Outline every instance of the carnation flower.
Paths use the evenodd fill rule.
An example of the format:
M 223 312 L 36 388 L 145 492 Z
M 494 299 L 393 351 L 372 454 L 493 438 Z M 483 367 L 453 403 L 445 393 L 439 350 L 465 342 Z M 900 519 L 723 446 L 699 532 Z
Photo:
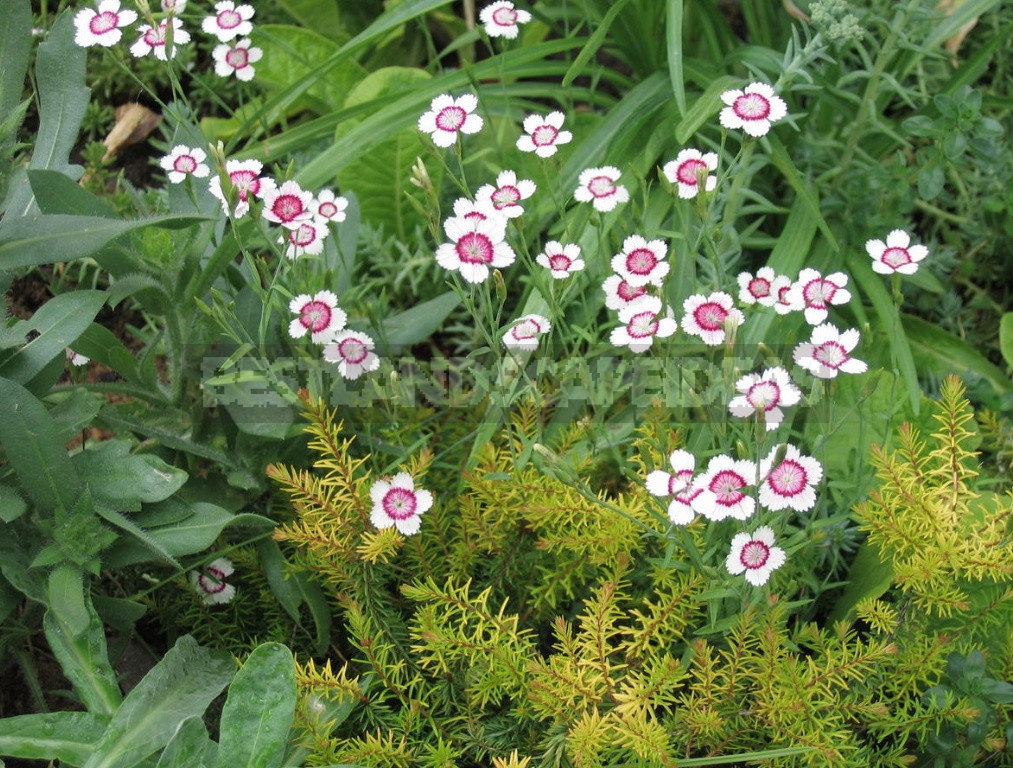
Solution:
M 635 353 L 643 353 L 652 346 L 655 337 L 665 338 L 674 334 L 677 329 L 677 323 L 671 316 L 671 308 L 668 316 L 658 318 L 662 310 L 662 300 L 655 296 L 644 296 L 631 303 L 619 311 L 619 319 L 624 325 L 613 329 L 610 335 L 610 342 L 615 346 L 627 346 Z
M 518 24 L 527 23 L 532 19 L 531 14 L 527 11 L 515 9 L 513 2 L 501 0 L 483 8 L 479 15 L 479 19 L 483 25 L 488 37 L 504 37 L 510 39 L 515 39 L 519 31 Z
M 347 319 L 346 313 L 337 306 L 337 297 L 332 291 L 324 290 L 313 295 L 303 294 L 294 297 L 289 304 L 289 310 L 299 316 L 290 322 L 289 333 L 292 338 L 302 338 L 309 332 L 313 343 L 325 343 L 335 334 L 344 329 Z
M 171 17 L 159 23 L 157 29 L 145 24 L 139 26 L 138 31 L 142 34 L 129 49 L 134 57 L 143 57 L 152 52 L 156 58 L 164 62 L 175 57 L 178 45 L 184 45 L 190 41 L 190 34 L 183 29 L 182 22 L 177 18 Z M 170 19 L 172 24 L 172 48 L 167 52 L 167 44 L 168 26 Z
M 693 485 L 693 474 L 695 467 L 695 458 L 689 452 L 679 449 L 670 454 L 669 460 L 673 473 L 662 470 L 651 471 L 646 479 L 646 487 L 649 493 L 658 497 L 672 497 L 668 509 L 668 517 L 675 525 L 688 525 L 694 518 L 696 513 L 693 507 L 694 502 L 703 490 Z
M 324 346 L 323 355 L 324 359 L 336 365 L 340 374 L 347 379 L 353 380 L 358 378 L 365 372 L 376 370 L 379 366 L 379 359 L 372 351 L 375 345 L 373 339 L 366 334 L 349 330 L 345 330 L 338 333 Z
M 90 358 L 80 354 L 68 347 L 65 351 L 66 357 L 70 364 L 76 367 L 83 366 L 90 362 Z
M 774 270 L 769 267 L 761 267 L 754 275 L 745 271 L 738 275 L 737 280 L 740 288 L 739 299 L 741 303 L 749 305 L 758 304 L 769 307 L 774 306 L 778 298 L 776 291 L 782 286 L 790 286 L 791 282 L 787 276 L 776 276 Z
M 803 301 L 801 295 L 794 296 L 791 290 L 794 284 L 787 276 L 778 275 L 773 281 L 771 287 L 771 293 L 775 298 L 773 305 L 776 313 L 780 315 L 786 315 L 794 311 L 800 311 L 803 307 Z
M 109 47 L 119 42 L 122 37 L 122 29 L 134 23 L 138 17 L 134 10 L 120 10 L 120 0 L 101 0 L 96 9 L 86 8 L 79 11 L 74 15 L 75 35 L 75 43 L 82 47 L 100 46 Z
M 785 102 L 777 96 L 771 86 L 761 83 L 752 83 L 742 90 L 730 90 L 723 93 L 720 98 L 727 106 L 721 111 L 719 119 L 722 126 L 728 129 L 741 129 L 751 136 L 760 137 L 767 134 L 772 123 L 779 121 L 788 113 Z
M 202 21 L 202 29 L 205 33 L 216 36 L 220 42 L 225 43 L 235 38 L 249 35 L 254 27 L 250 21 L 255 12 L 253 7 L 245 4 L 237 6 L 230 0 L 224 0 L 215 4 L 215 15 L 207 17 Z
M 705 191 L 710 192 L 716 187 L 717 179 L 709 173 L 716 170 L 718 161 L 717 153 L 701 153 L 698 149 L 683 149 L 675 159 L 663 165 L 663 173 L 670 183 L 678 186 L 678 197 L 685 199 L 695 198 L 699 192 L 702 179 Z
M 857 345 L 860 335 L 857 329 L 850 329 L 841 333 L 834 325 L 828 323 L 813 328 L 810 342 L 798 344 L 794 350 L 793 356 L 796 363 L 817 377 L 827 379 L 836 377 L 838 372 L 857 374 L 865 372 L 868 366 L 865 362 L 850 357 L 850 353 Z
M 572 132 L 561 130 L 565 117 L 561 111 L 553 111 L 543 118 L 534 114 L 527 116 L 523 122 L 523 127 L 526 133 L 517 140 L 516 145 L 519 150 L 526 152 L 533 152 L 543 159 L 555 155 L 558 150 L 558 146 L 572 141 Z
M 875 272 L 886 275 L 896 273 L 907 275 L 914 274 L 918 268 L 918 263 L 928 255 L 928 249 L 923 245 L 910 245 L 910 235 L 906 232 L 897 228 L 888 234 L 885 244 L 882 240 L 870 240 L 866 242 L 866 250 L 873 260 L 872 267 Z
M 530 197 L 536 190 L 536 184 L 529 180 L 517 180 L 515 172 L 507 169 L 498 175 L 495 186 L 486 184 L 480 187 L 476 194 L 477 200 L 487 201 L 496 212 L 508 218 L 515 218 L 523 214 L 524 210 L 519 202 Z
M 781 406 L 794 406 L 801 400 L 801 392 L 792 381 L 787 371 L 779 367 L 766 369 L 762 374 L 749 374 L 739 379 L 735 388 L 740 394 L 732 399 L 729 404 L 729 410 L 736 417 L 747 418 L 762 412 L 767 432 L 776 429 L 784 417 Z
M 331 221 L 338 223 L 345 221 L 346 217 L 345 211 L 349 203 L 345 197 L 336 195 L 332 190 L 324 189 L 317 194 L 310 206 L 315 219 L 320 223 L 326 224 Z
M 543 252 L 537 255 L 535 259 L 538 264 L 550 270 L 551 276 L 556 279 L 564 279 L 585 268 L 585 261 L 579 258 L 581 250 L 578 244 L 563 244 L 557 241 L 550 241 L 545 244 Z
M 390 481 L 382 480 L 375 481 L 370 490 L 370 495 L 373 505 L 370 517 L 371 521 L 377 528 L 384 529 L 393 526 L 403 535 L 413 535 L 419 531 L 421 521 L 419 517 L 432 507 L 433 497 L 429 491 L 422 489 L 415 489 L 413 477 L 405 472 L 399 472 Z
M 511 265 L 517 256 L 505 241 L 505 220 L 491 218 L 482 220 L 452 217 L 446 220 L 444 226 L 446 234 L 452 242 L 442 244 L 436 251 L 436 261 L 446 269 L 459 271 L 463 279 L 471 283 L 482 283 L 490 276 L 490 268 L 500 268 Z
M 625 186 L 616 184 L 622 173 L 617 168 L 610 166 L 585 169 L 579 176 L 579 184 L 574 193 L 574 198 L 580 202 L 592 202 L 595 209 L 601 212 L 607 212 L 612 210 L 620 203 L 626 203 L 629 199 L 629 194 Z
M 822 479 L 823 471 L 821 464 L 813 457 L 803 456 L 795 446 L 787 443 L 784 458 L 775 467 L 773 464 L 780 449 L 776 446 L 761 463 L 761 476 L 765 477 L 759 489 L 759 503 L 771 512 L 790 508 L 797 512 L 804 512 L 812 509 L 816 502 L 815 486 Z
M 281 187 L 269 190 L 262 195 L 264 204 L 263 217 L 267 221 L 278 224 L 289 229 L 295 229 L 312 218 L 311 206 L 313 198 L 312 192 L 302 190 L 300 186 L 294 181 L 290 180 L 283 183 Z
M 805 319 L 812 325 L 818 325 L 827 319 L 829 306 L 845 304 L 851 299 L 851 293 L 845 289 L 849 278 L 843 273 L 838 272 L 822 277 L 816 269 L 806 268 L 800 272 L 799 277 L 789 292 L 788 300 L 792 305 L 804 307 Z
M 715 292 L 706 297 L 700 294 L 694 294 L 686 299 L 683 306 L 685 314 L 682 323 L 683 329 L 686 333 L 700 337 L 706 345 L 715 346 L 722 344 L 725 340 L 726 326 L 730 321 L 739 327 L 746 319 L 740 310 L 733 308 L 733 299 L 729 294 L 722 292 Z
M 249 211 L 251 196 L 263 197 L 270 192 L 276 191 L 276 184 L 272 178 L 260 176 L 264 165 L 258 160 L 226 160 L 226 174 L 236 198 L 235 209 L 232 214 L 236 218 L 241 218 Z M 216 175 L 210 179 L 209 192 L 221 201 L 224 213 L 229 214 L 228 199 L 222 190 L 220 177 Z
M 463 197 L 456 199 L 453 206 L 454 216 L 458 218 L 483 220 L 491 218 L 499 220 L 504 218 L 501 214 L 494 209 L 491 202 L 488 198 L 472 200 Z M 505 221 L 501 224 L 505 228 Z
M 736 534 L 731 543 L 731 550 L 726 560 L 726 568 L 733 575 L 744 573 L 747 581 L 754 586 L 761 586 L 767 582 L 772 571 L 782 566 L 786 560 L 786 555 L 783 549 L 775 546 L 775 536 L 770 526 L 762 526 L 751 534 L 743 533 Z
M 633 286 L 620 275 L 612 275 L 603 282 L 602 287 L 606 295 L 606 305 L 609 309 L 620 310 L 639 298 L 647 295 L 647 287 L 643 285 L 639 286 Z
M 648 240 L 638 235 L 631 235 L 624 240 L 622 252 L 612 257 L 611 268 L 631 286 L 641 286 L 649 284 L 660 286 L 671 268 L 666 259 L 667 247 L 662 240 Z
M 289 259 L 294 259 L 304 254 L 319 255 L 323 250 L 323 242 L 329 234 L 329 230 L 324 222 L 317 220 L 309 220 L 301 223 L 295 229 L 287 229 L 283 236 L 279 238 L 278 242 L 287 243 L 285 254 Z
M 741 520 L 749 518 L 755 512 L 755 500 L 743 490 L 756 482 L 756 463 L 746 460 L 735 460 L 725 454 L 713 457 L 709 462 L 706 471 L 694 480 L 694 484 L 701 492 L 692 505 L 696 511 L 711 520 L 718 521 L 730 517 Z
M 511 327 L 502 337 L 505 346 L 527 350 L 537 349 L 538 337 L 547 333 L 551 330 L 550 321 L 545 317 L 535 314 L 529 314 L 514 320 Z
M 204 163 L 207 154 L 199 148 L 189 148 L 183 145 L 177 145 L 171 151 L 169 155 L 163 157 L 160 162 L 161 167 L 168 172 L 167 176 L 169 181 L 176 184 L 183 182 L 186 177 L 191 175 L 197 178 L 206 178 L 210 172 L 209 166 Z
M 262 58 L 263 52 L 260 48 L 252 47 L 250 38 L 244 38 L 231 45 L 224 43 L 217 46 L 212 50 L 212 57 L 215 62 L 215 71 L 218 76 L 223 77 L 234 75 L 241 81 L 251 81 L 255 74 L 255 69 L 252 65 Z
M 192 586 L 199 596 L 203 604 L 208 605 L 229 603 L 237 593 L 235 587 L 226 583 L 225 579 L 234 572 L 232 562 L 226 558 L 218 558 L 206 566 L 203 573 L 196 571 L 190 571 L 189 578 Z
M 483 126 L 483 119 L 474 112 L 478 104 L 477 96 L 470 94 L 465 94 L 455 99 L 446 93 L 432 99 L 431 110 L 421 115 L 418 121 L 419 130 L 430 134 L 435 145 L 442 148 L 451 147 L 457 140 L 459 133 L 470 134 L 478 133 Z

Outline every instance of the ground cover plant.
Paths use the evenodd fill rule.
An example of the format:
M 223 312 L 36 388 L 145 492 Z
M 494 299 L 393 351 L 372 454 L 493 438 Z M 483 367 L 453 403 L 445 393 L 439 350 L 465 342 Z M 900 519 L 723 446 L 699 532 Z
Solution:
M 0 18 L 0 155 L 4 163 L 0 266 L 8 307 L 0 341 L 0 757 L 87 766 L 347 766 L 1008 765 L 1013 759 L 1013 570 L 1010 413 L 1013 409 L 1008 108 L 1009 23 L 995 1 L 755 4 L 681 0 L 397 1 L 281 0 L 275 4 L 174 0 L 12 3 Z

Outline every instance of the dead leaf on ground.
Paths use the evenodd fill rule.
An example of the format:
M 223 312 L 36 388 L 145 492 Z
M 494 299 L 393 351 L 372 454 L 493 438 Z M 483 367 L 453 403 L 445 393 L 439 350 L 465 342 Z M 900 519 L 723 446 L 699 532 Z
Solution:
M 107 149 L 102 161 L 108 163 L 123 147 L 145 140 L 160 122 L 162 117 L 141 104 L 135 103 L 121 105 L 115 109 L 116 123 L 103 142 Z
M 965 38 L 978 22 L 979 17 L 976 16 L 959 29 L 956 34 L 946 40 L 944 47 L 951 55 L 951 63 L 955 68 L 959 65 L 957 54 Z M 967 0 L 940 0 L 937 6 L 936 10 L 943 12 L 946 16 L 950 16 L 964 4 Z

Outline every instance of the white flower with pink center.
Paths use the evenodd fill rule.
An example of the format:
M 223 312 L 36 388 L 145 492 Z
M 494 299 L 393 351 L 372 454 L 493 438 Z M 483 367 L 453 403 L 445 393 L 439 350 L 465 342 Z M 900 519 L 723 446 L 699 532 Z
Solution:
M 525 133 L 517 140 L 516 145 L 518 149 L 524 152 L 533 152 L 541 158 L 547 158 L 556 154 L 559 146 L 571 142 L 573 137 L 570 131 L 561 130 L 565 117 L 564 113 L 556 110 L 543 117 L 532 114 L 525 118 L 523 125 Z
M 671 497 L 668 509 L 668 516 L 674 525 L 688 525 L 694 519 L 696 512 L 693 505 L 703 490 L 693 485 L 695 465 L 695 458 L 689 452 L 680 449 L 672 452 L 669 458 L 672 474 L 661 469 L 650 472 L 645 482 L 648 492 L 657 497 Z
M 723 93 L 720 98 L 727 106 L 721 111 L 719 119 L 722 126 L 731 130 L 742 130 L 752 137 L 761 137 L 767 134 L 772 123 L 779 121 L 787 115 L 787 107 L 784 101 L 775 94 L 772 87 L 763 83 L 752 83 L 742 90 L 730 90 Z
M 745 271 L 738 275 L 737 279 L 740 290 L 738 299 L 742 303 L 748 305 L 758 304 L 762 306 L 773 307 L 778 299 L 776 292 L 781 286 L 790 286 L 791 280 L 785 276 L 778 277 L 771 267 L 761 267 L 754 275 Z
M 698 150 L 690 148 L 680 151 L 676 158 L 663 166 L 663 173 L 670 183 L 678 187 L 678 196 L 683 199 L 691 199 L 699 195 L 702 182 L 704 191 L 710 192 L 715 189 L 717 181 L 716 176 L 711 176 L 709 172 L 717 170 L 718 158 L 716 153 L 702 153 Z
M 602 288 L 606 296 L 606 306 L 613 310 L 620 310 L 641 297 L 647 295 L 648 288 L 644 285 L 638 286 L 632 285 L 620 275 L 612 275 L 603 282 Z
M 619 319 L 622 325 L 612 330 L 609 341 L 616 347 L 628 346 L 632 352 L 639 354 L 644 352 L 652 346 L 654 338 L 667 338 L 677 331 L 677 323 L 671 315 L 670 307 L 666 316 L 662 317 L 662 300 L 655 296 L 644 296 L 628 305 L 619 311 Z
M 578 186 L 574 193 L 574 198 L 580 202 L 591 202 L 596 210 L 603 213 L 611 211 L 619 204 L 629 201 L 629 194 L 627 188 L 617 183 L 622 174 L 617 168 L 610 166 L 586 169 L 579 175 Z
M 612 270 L 630 285 L 635 286 L 655 285 L 660 286 L 671 269 L 667 259 L 667 245 L 659 239 L 649 241 L 638 235 L 631 235 L 624 240 L 622 252 L 613 257 L 611 263 Z
M 380 362 L 378 356 L 373 353 L 375 344 L 372 338 L 366 334 L 357 331 L 345 330 L 337 333 L 324 347 L 323 358 L 327 361 L 335 364 L 341 376 L 347 379 L 353 380 L 359 378 L 364 372 L 368 372 L 378 369 Z
M 219 558 L 205 566 L 202 572 L 190 571 L 189 578 L 192 586 L 200 598 L 203 604 L 208 605 L 229 603 L 235 595 L 236 591 L 234 586 L 226 583 L 225 579 L 234 573 L 233 563 L 226 558 Z
M 910 245 L 911 239 L 907 232 L 898 229 L 891 231 L 888 235 L 885 243 L 881 240 L 867 240 L 865 247 L 872 260 L 872 267 L 875 272 L 886 275 L 897 273 L 905 275 L 914 274 L 918 268 L 918 262 L 922 261 L 928 254 L 928 249 L 923 245 Z
M 476 199 L 480 201 L 487 201 L 490 206 L 501 215 L 512 219 L 524 214 L 524 208 L 519 204 L 532 196 L 536 189 L 535 182 L 526 179 L 518 180 L 514 171 L 506 170 L 498 175 L 495 186 L 486 184 L 480 187 L 476 194 Z
M 436 251 L 436 260 L 443 268 L 460 272 L 463 279 L 470 283 L 480 283 L 489 278 L 491 268 L 503 268 L 513 263 L 516 257 L 514 252 L 505 240 L 505 218 L 488 218 L 484 220 L 452 217 L 446 220 L 443 228 L 451 242 L 442 244 Z
M 433 141 L 438 147 L 445 148 L 452 146 L 457 140 L 459 134 L 476 134 L 483 126 L 483 119 L 474 113 L 478 105 L 477 97 L 472 94 L 465 94 L 455 99 L 446 93 L 432 99 L 430 111 L 421 115 L 418 121 L 418 130 L 430 134 Z
M 286 244 L 285 255 L 290 259 L 295 259 L 305 254 L 318 255 L 323 251 L 324 241 L 329 234 L 329 230 L 325 223 L 318 220 L 310 220 L 301 222 L 298 227 L 286 230 L 277 242 Z
M 538 344 L 538 338 L 551 330 L 550 321 L 545 317 L 535 314 L 528 314 L 513 321 L 511 327 L 502 337 L 504 345 L 510 348 L 517 348 L 530 351 L 536 349 Z
M 706 471 L 696 478 L 694 485 L 702 491 L 693 504 L 696 511 L 713 521 L 718 521 L 730 517 L 740 520 L 748 519 L 755 510 L 755 500 L 745 490 L 756 483 L 756 463 L 746 460 L 735 460 L 725 454 L 713 457 L 709 462 Z
M 132 56 L 140 58 L 152 53 L 156 58 L 164 62 L 175 57 L 178 45 L 184 45 L 190 41 L 190 34 L 183 28 L 182 23 L 178 18 L 171 17 L 160 22 L 157 29 L 145 24 L 139 26 L 140 37 L 131 45 L 130 49 Z M 169 26 L 170 19 L 172 27 L 171 33 L 172 45 L 168 46 Z
M 76 367 L 84 366 L 90 362 L 90 358 L 80 354 L 68 347 L 67 347 L 65 351 L 66 358 L 70 364 Z
M 315 343 L 325 343 L 334 335 L 344 329 L 347 319 L 346 313 L 337 306 L 337 295 L 330 291 L 324 290 L 314 295 L 305 294 L 299 295 L 292 299 L 289 305 L 289 310 L 299 316 L 290 322 L 289 333 L 292 338 L 303 338 L 307 333 L 311 334 L 311 341 Z
M 699 336 L 707 346 L 718 346 L 724 342 L 727 329 L 731 326 L 738 327 L 744 323 L 745 318 L 742 312 L 734 308 L 732 296 L 723 292 L 715 292 L 706 297 L 700 294 L 694 294 L 685 300 L 683 306 L 685 314 L 682 323 L 683 330 L 688 334 Z
M 263 197 L 267 194 L 276 190 L 276 184 L 272 178 L 260 175 L 263 168 L 262 162 L 255 160 L 226 160 L 226 174 L 231 188 L 229 194 L 235 202 L 235 208 L 232 214 L 235 218 L 241 218 L 249 211 L 251 197 Z M 222 191 L 221 177 L 214 175 L 209 182 L 209 192 L 221 201 L 223 210 L 227 215 L 229 211 L 229 199 Z
M 844 304 L 850 301 L 851 293 L 845 288 L 849 279 L 844 273 L 836 272 L 823 277 L 816 269 L 806 268 L 801 271 L 797 280 L 789 291 L 789 301 L 794 305 L 803 307 L 806 320 L 812 325 L 819 325 L 827 319 L 830 306 Z
M 729 410 L 731 414 L 740 418 L 749 418 L 759 414 L 763 415 L 766 431 L 774 430 L 783 420 L 784 414 L 780 407 L 796 406 L 801 398 L 801 392 L 794 384 L 787 371 L 779 367 L 774 367 L 766 370 L 761 374 L 752 373 L 740 378 L 736 384 L 736 389 L 740 394 L 729 401 Z
M 134 23 L 138 17 L 134 10 L 120 10 L 120 0 L 101 0 L 96 9 L 88 8 L 79 11 L 74 15 L 75 35 L 75 43 L 81 47 L 101 46 L 110 48 L 122 39 L 122 29 Z
M 731 543 L 731 550 L 726 560 L 726 568 L 733 575 L 745 574 L 746 580 L 754 586 L 761 586 L 767 582 L 772 572 L 786 563 L 786 555 L 783 549 L 775 546 L 775 537 L 772 529 L 768 526 L 762 526 L 751 534 L 743 533 L 736 534 Z
M 172 13 L 178 15 L 184 12 L 187 4 L 187 0 L 161 0 L 160 5 L 163 12 Z
M 775 297 L 772 305 L 776 313 L 780 315 L 786 315 L 795 311 L 801 311 L 804 305 L 801 295 L 795 296 L 791 290 L 794 285 L 790 278 L 779 274 L 772 282 L 771 287 L 771 294 Z
M 828 323 L 813 328 L 810 342 L 802 343 L 796 346 L 792 356 L 797 364 L 819 378 L 835 378 L 839 372 L 851 374 L 864 373 L 868 368 L 867 363 L 849 356 L 861 338 L 857 328 L 841 332 L 833 325 Z
M 377 528 L 384 529 L 394 526 L 402 535 L 414 535 L 420 530 L 420 516 L 429 510 L 433 503 L 433 495 L 427 490 L 414 488 L 414 479 L 407 472 L 399 472 L 390 481 L 378 480 L 371 486 L 370 495 L 373 505 L 370 517 L 371 521 Z
M 519 31 L 518 25 L 529 22 L 532 17 L 529 12 L 515 8 L 514 3 L 506 0 L 501 0 L 485 7 L 480 11 L 479 19 L 483 25 L 488 37 L 503 37 L 509 39 L 515 39 Z
M 169 155 L 163 157 L 160 161 L 161 167 L 167 171 L 167 176 L 169 181 L 176 184 L 183 182 L 189 175 L 198 178 L 206 178 L 210 172 L 209 166 L 204 163 L 207 154 L 199 148 L 189 148 L 183 145 L 177 145 L 171 151 Z
M 303 190 L 295 181 L 290 180 L 285 182 L 279 187 L 268 191 L 262 197 L 264 203 L 263 218 L 268 221 L 290 229 L 297 229 L 302 224 L 311 220 L 313 214 L 311 208 L 313 197 L 311 192 Z
M 330 222 L 340 223 L 346 220 L 346 212 L 349 202 L 344 196 L 336 196 L 332 190 L 325 189 L 317 193 L 311 205 L 311 210 L 318 223 L 326 224 Z
M 759 489 L 759 501 L 762 506 L 771 511 L 779 511 L 789 508 L 797 512 L 804 512 L 814 508 L 816 501 L 815 486 L 822 480 L 823 468 L 815 458 L 801 455 L 800 451 L 793 445 L 787 443 L 785 452 L 780 462 L 774 466 L 780 448 L 776 446 L 761 463 L 761 475 L 764 479 Z
M 252 47 L 250 38 L 243 38 L 231 45 L 224 43 L 215 47 L 212 52 L 212 57 L 215 62 L 215 72 L 219 77 L 234 76 L 241 81 L 247 82 L 253 79 L 255 72 L 253 64 L 262 58 L 263 52 L 260 48 Z
M 493 208 L 490 200 L 486 199 L 481 199 L 471 200 L 465 197 L 456 199 L 453 205 L 454 217 L 460 218 L 481 220 L 490 219 L 503 219 L 503 216 Z M 503 225 L 505 228 L 505 221 Z
M 202 29 L 205 33 L 216 36 L 219 41 L 224 43 L 239 37 L 249 36 L 253 28 L 250 20 L 254 15 L 255 11 L 253 7 L 245 4 L 237 6 L 229 0 L 224 0 L 215 4 L 215 14 L 202 20 Z
M 551 276 L 555 279 L 565 279 L 576 272 L 584 269 L 585 261 L 580 258 L 581 248 L 576 244 L 563 244 L 557 241 L 550 241 L 545 244 L 543 252 L 537 255 L 535 259 L 538 264 L 550 271 Z

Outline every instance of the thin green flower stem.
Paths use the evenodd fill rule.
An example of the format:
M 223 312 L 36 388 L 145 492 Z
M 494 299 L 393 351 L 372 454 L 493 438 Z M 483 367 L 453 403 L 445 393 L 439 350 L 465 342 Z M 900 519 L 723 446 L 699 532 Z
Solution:
M 430 148 L 432 154 L 436 156 L 439 162 L 443 167 L 450 178 L 463 192 L 465 196 L 470 200 L 474 199 L 471 191 L 468 187 L 465 181 L 458 177 L 450 166 L 446 159 L 446 153 L 434 144 Z M 459 140 L 455 146 L 456 151 L 460 153 L 460 143 Z
M 758 143 L 758 140 L 748 140 L 744 145 L 729 168 L 728 173 L 736 172 L 726 198 L 723 219 L 723 225 L 734 226 L 741 200 L 740 190 L 752 179 L 747 173 L 752 156 Z
M 940 208 L 920 199 L 914 199 L 914 206 L 933 215 L 933 216 L 956 224 L 963 225 L 968 224 L 970 220 L 966 217 L 958 215 Z

